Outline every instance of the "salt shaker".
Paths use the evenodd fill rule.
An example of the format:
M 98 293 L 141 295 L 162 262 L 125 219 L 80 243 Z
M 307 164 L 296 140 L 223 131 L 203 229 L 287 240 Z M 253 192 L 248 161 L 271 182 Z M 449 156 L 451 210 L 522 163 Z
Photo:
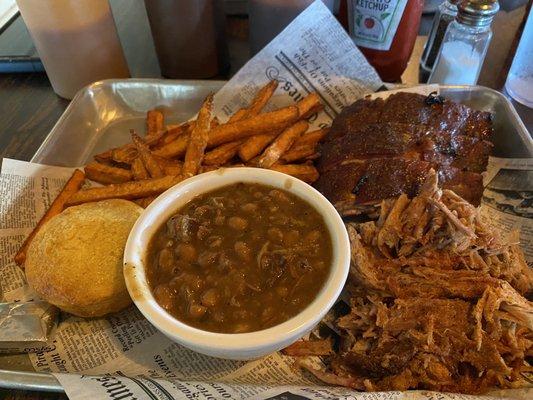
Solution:
M 446 31 L 449 25 L 455 18 L 457 14 L 457 4 L 460 0 L 445 0 L 438 8 L 435 14 L 432 25 L 420 62 L 420 75 L 422 81 L 426 81 L 431 72 L 442 43 Z
M 492 36 L 491 25 L 492 19 L 499 9 L 498 1 L 491 0 L 468 0 L 459 2 L 457 17 L 448 27 L 433 69 L 428 81 L 430 83 L 437 83 L 459 85 L 475 85 Z

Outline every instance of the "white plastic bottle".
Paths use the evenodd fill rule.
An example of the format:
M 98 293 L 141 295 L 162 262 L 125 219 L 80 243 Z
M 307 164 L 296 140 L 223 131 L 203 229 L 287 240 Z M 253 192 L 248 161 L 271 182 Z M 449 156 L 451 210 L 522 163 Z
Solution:
M 17 5 L 33 39 L 35 45 L 54 90 L 61 97 L 71 99 L 78 90 L 89 84 L 99 80 L 111 78 L 129 78 L 129 71 L 118 36 L 108 0 L 17 0 Z

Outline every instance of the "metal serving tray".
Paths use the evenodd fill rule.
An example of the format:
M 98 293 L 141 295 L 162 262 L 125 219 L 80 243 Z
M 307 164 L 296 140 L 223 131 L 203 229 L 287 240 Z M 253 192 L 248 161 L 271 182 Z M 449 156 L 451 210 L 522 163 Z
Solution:
M 74 98 L 31 160 L 33 162 L 58 166 L 75 167 L 85 164 L 93 155 L 130 141 L 129 129 L 144 133 L 146 112 L 154 107 L 163 110 L 167 124 L 177 123 L 187 120 L 196 114 L 205 98 L 209 93 L 218 91 L 226 81 L 183 81 L 140 79 L 129 79 L 127 80 L 106 80 L 95 83 L 81 90 Z
M 209 93 L 217 91 L 225 82 L 221 81 L 186 81 L 132 79 L 128 80 L 108 80 L 94 83 L 78 93 L 56 124 L 31 161 L 44 164 L 71 167 L 81 166 L 91 159 L 93 155 L 129 141 L 129 129 L 133 128 L 140 132 L 144 132 L 145 115 L 147 110 L 156 107 L 164 110 L 167 123 L 175 123 L 187 120 L 197 112 L 203 100 Z M 533 141 L 511 103 L 500 93 L 491 89 L 477 86 L 440 86 L 440 93 L 451 100 L 463 103 L 476 109 L 494 112 L 495 143 L 494 156 L 516 158 L 533 157 Z M 28 357 L 24 355 L 0 356 L 0 387 L 4 388 L 63 392 L 62 388 L 52 375 L 34 372 Z

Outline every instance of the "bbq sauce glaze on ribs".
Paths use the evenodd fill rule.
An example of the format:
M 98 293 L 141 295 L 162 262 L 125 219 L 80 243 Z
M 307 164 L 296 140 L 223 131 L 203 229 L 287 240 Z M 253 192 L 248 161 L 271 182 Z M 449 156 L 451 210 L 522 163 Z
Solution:
M 405 193 L 411 197 L 417 194 L 421 185 L 432 168 L 438 171 L 440 186 L 452 190 L 474 205 L 479 205 L 483 190 L 481 172 L 485 171 L 492 146 L 490 139 L 492 132 L 492 116 L 489 112 L 477 111 L 464 105 L 445 100 L 439 96 L 426 96 L 410 93 L 401 92 L 384 99 L 362 99 L 345 108 L 333 122 L 330 132 L 321 147 L 321 158 L 318 166 L 320 178 L 315 185 L 336 207 L 342 215 L 351 215 L 368 212 L 382 200 Z

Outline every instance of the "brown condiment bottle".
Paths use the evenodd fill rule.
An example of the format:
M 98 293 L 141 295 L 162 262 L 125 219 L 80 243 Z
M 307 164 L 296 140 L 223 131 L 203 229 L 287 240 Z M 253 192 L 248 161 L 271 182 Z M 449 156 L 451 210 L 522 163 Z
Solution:
M 145 0 L 145 5 L 159 62 L 162 75 L 167 78 L 199 79 L 210 78 L 225 73 L 229 66 L 227 45 L 225 37 L 225 22 L 224 5 L 222 0 Z

